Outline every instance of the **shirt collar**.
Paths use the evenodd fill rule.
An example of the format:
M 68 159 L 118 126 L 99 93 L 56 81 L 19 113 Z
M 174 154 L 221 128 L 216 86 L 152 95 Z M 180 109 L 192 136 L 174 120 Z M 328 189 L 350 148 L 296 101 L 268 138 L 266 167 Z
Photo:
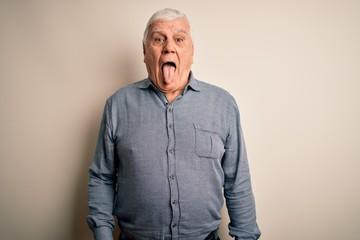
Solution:
M 201 90 L 199 85 L 198 80 L 196 80 L 191 70 L 190 74 L 190 78 L 188 83 L 187 86 L 186 86 L 183 94 L 184 94 L 190 89 L 194 90 L 192 91 L 200 92 L 200 90 Z M 146 89 L 150 87 L 151 86 L 155 88 L 157 88 L 152 82 L 149 77 L 143 81 L 139 86 L 139 88 L 144 89 Z
M 188 85 L 187 84 L 186 89 L 192 88 L 191 89 L 197 92 L 201 92 L 199 91 L 201 90 L 199 85 L 198 80 L 196 80 L 191 70 L 190 75 L 190 77 Z

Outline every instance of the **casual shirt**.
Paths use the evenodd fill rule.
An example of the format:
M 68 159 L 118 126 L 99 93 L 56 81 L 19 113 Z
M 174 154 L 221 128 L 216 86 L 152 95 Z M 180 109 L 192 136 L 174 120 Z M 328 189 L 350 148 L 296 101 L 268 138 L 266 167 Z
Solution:
M 113 215 L 117 217 L 120 228 L 123 232 L 135 239 L 175 239 L 198 240 L 204 239 L 208 234 L 219 227 L 224 196 L 226 200 L 230 221 L 229 227 L 230 235 L 240 239 L 258 239 L 260 232 L 257 226 L 254 198 L 252 191 L 247 156 L 240 121 L 238 108 L 234 99 L 229 93 L 220 88 L 195 79 L 191 72 L 189 82 L 184 90 L 172 103 L 168 102 L 165 96 L 148 78 L 130 85 L 117 91 L 106 102 L 97 145 L 92 165 L 89 170 L 90 176 L 88 191 L 89 209 L 88 223 L 96 239 L 112 239 L 112 231 L 115 225 Z

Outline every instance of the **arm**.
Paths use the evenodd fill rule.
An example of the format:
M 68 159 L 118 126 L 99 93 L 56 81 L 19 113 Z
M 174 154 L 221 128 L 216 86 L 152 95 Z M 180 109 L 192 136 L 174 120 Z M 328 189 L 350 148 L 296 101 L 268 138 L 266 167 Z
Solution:
M 228 108 L 229 124 L 229 132 L 226 144 L 226 151 L 223 160 L 223 167 L 225 176 L 224 191 L 224 195 L 226 200 L 230 221 L 229 225 L 230 235 L 239 240 L 252 239 L 258 239 L 261 234 L 256 222 L 256 214 L 254 197 L 252 191 L 248 162 L 244 140 L 240 122 L 239 112 L 236 104 L 234 104 Z
M 96 240 L 106 240 L 113 239 L 112 232 L 115 226 L 113 215 L 113 210 L 115 194 L 117 162 L 115 151 L 115 146 L 111 131 L 112 128 L 109 111 L 109 103 L 107 102 L 100 127 L 99 135 L 93 162 L 89 170 L 88 198 L 89 210 L 89 214 L 87 220 L 88 224 L 92 231 Z

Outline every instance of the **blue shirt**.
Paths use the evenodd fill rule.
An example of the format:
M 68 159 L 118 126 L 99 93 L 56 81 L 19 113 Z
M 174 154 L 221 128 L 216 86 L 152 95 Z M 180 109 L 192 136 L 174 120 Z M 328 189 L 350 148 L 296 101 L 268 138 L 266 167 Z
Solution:
M 229 225 L 230 234 L 238 239 L 259 239 L 260 233 L 256 221 L 255 203 L 252 191 L 247 156 L 240 121 L 238 108 L 234 99 L 229 93 L 222 89 L 195 79 L 191 72 L 189 82 L 183 92 L 172 103 L 168 102 L 165 96 L 148 78 L 130 85 L 117 91 L 106 102 L 94 159 L 89 171 L 88 200 L 90 211 L 88 218 L 88 223 L 96 239 L 112 239 L 112 231 L 114 224 L 113 214 L 117 217 L 121 230 L 136 239 L 177 239 L 198 240 L 203 239 L 212 231 L 218 228 L 221 217 L 220 211 L 223 205 L 223 193 L 226 200 L 229 216 L 231 221 Z

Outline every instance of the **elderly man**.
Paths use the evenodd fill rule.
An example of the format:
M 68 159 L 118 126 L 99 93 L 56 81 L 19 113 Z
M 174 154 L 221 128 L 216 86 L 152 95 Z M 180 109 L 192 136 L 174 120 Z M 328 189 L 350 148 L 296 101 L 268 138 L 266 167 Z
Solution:
M 115 225 L 113 215 L 117 218 L 121 233 L 120 240 L 165 239 L 184 239 L 189 240 L 218 239 L 217 232 L 221 217 L 220 211 L 223 205 L 223 192 L 226 200 L 230 221 L 229 227 L 230 235 L 238 239 L 259 239 L 260 233 L 256 221 L 255 205 L 251 185 L 248 163 L 238 110 L 235 100 L 225 91 L 219 88 L 195 79 L 191 71 L 194 49 L 190 25 L 185 15 L 176 10 L 166 9 L 157 12 L 150 18 L 144 34 L 143 45 L 144 60 L 148 73 L 148 78 L 130 85 L 118 91 L 107 100 L 105 107 L 96 150 L 92 165 L 89 171 L 90 177 L 88 189 L 89 212 L 88 223 L 97 240 L 113 239 L 112 234 Z

